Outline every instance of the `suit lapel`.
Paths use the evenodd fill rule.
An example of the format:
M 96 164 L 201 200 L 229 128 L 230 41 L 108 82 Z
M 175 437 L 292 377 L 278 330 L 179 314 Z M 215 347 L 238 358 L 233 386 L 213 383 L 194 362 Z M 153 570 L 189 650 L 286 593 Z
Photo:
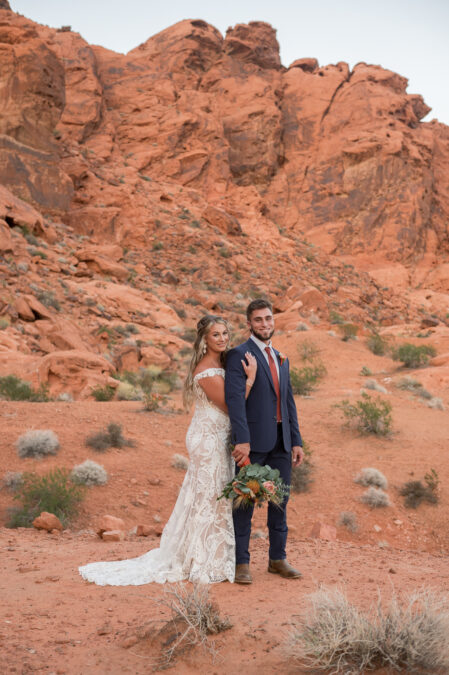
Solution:
M 260 367 L 261 365 L 263 369 L 274 392 L 275 392 L 274 386 L 272 378 L 270 369 L 267 361 L 264 355 L 256 344 L 253 340 L 249 339 L 247 342 L 248 351 L 253 354 L 256 358 Z

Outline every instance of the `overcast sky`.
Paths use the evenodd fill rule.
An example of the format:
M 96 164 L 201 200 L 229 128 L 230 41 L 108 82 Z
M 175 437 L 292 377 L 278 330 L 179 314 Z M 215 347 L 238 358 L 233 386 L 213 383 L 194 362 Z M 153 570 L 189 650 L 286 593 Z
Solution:
M 268 21 L 275 27 L 280 45 L 282 63 L 287 66 L 298 57 L 316 57 L 322 65 L 346 61 L 352 67 L 359 61 L 380 65 L 399 73 L 409 79 L 408 93 L 420 93 L 432 110 L 425 120 L 436 118 L 449 125 L 449 0 L 260 0 L 223 0 L 219 2 L 200 0 L 71 0 L 9 0 L 12 9 L 38 22 L 54 27 L 69 25 L 90 43 L 102 45 L 112 50 L 125 53 L 158 32 L 183 19 L 200 18 L 212 24 L 224 34 L 229 26 L 254 20 Z

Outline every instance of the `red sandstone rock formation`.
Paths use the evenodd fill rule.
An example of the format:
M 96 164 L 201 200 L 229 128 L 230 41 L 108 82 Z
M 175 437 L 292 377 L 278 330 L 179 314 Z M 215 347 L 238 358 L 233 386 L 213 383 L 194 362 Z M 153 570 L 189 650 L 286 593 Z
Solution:
M 225 37 L 203 20 L 185 20 L 159 33 L 124 56 L 86 43 L 80 35 L 39 25 L 13 13 L 5 1 L 0 6 L 0 250 L 6 283 L 0 291 L 0 313 L 10 322 L 0 354 L 0 372 L 24 372 L 33 382 L 46 381 L 58 393 L 66 387 L 81 396 L 109 380 L 112 364 L 169 366 L 186 344 L 179 336 L 204 311 L 224 311 L 239 327 L 246 298 L 256 293 L 268 293 L 275 299 L 281 328 L 291 330 L 314 311 L 325 320 L 331 308 L 356 321 L 390 324 L 412 319 L 421 306 L 445 320 L 449 287 L 448 239 L 449 181 L 447 170 L 449 131 L 444 124 L 420 122 L 429 110 L 420 96 L 406 93 L 407 79 L 377 66 L 360 63 L 351 71 L 345 63 L 321 67 L 314 58 L 299 58 L 288 68 L 281 66 L 275 32 L 267 23 L 254 22 L 229 29 Z M 125 327 L 131 323 L 137 327 L 139 344 L 124 345 L 107 337 L 102 325 Z M 372 276 L 352 270 L 352 263 Z

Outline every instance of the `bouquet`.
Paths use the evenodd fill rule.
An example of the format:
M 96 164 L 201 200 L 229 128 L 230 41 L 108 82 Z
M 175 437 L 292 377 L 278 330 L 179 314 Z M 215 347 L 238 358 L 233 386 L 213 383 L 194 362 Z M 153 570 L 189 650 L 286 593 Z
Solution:
M 225 498 L 234 500 L 233 505 L 234 508 L 245 507 L 252 505 L 262 506 L 264 502 L 269 502 L 277 505 L 281 504 L 284 498 L 288 493 L 288 488 L 280 477 L 280 473 L 278 469 L 273 469 L 268 465 L 262 466 L 258 464 L 247 464 L 241 468 L 238 474 L 231 481 L 227 483 L 218 499 Z

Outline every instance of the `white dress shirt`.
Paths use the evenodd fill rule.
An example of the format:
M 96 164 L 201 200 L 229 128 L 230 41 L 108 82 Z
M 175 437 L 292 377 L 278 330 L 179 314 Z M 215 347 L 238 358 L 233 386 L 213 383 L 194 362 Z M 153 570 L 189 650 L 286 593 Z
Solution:
M 269 366 L 269 361 L 267 352 L 265 350 L 267 346 L 270 348 L 271 354 L 273 358 L 279 379 L 279 364 L 277 356 L 273 348 L 271 339 L 268 344 L 262 341 L 252 334 L 251 334 L 250 338 L 254 341 L 257 346 L 262 352 Z

